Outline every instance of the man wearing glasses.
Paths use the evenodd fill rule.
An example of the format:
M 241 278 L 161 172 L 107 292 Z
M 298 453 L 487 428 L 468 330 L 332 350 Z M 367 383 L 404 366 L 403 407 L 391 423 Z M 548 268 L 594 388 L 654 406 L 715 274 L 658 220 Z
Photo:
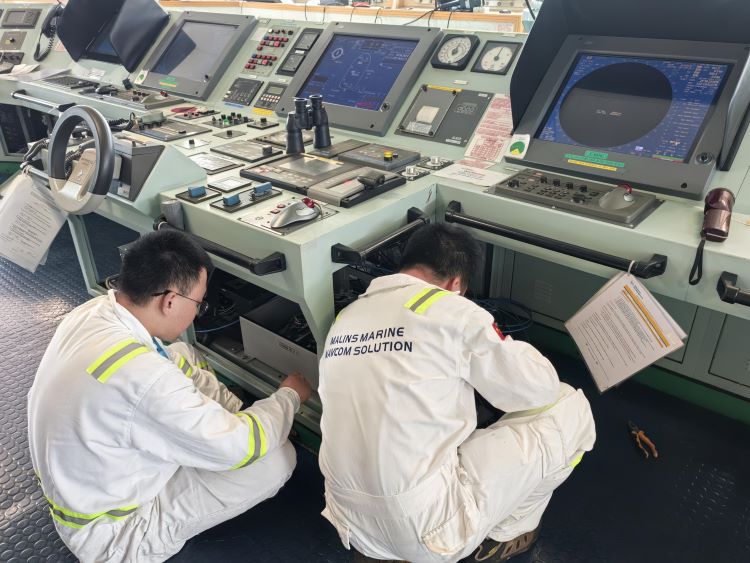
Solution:
M 295 413 L 312 392 L 302 374 L 292 374 L 285 379 L 277 392 L 243 410 L 241 401 L 219 382 L 198 352 L 185 343 L 163 344 L 177 339 L 208 306 L 204 299 L 212 265 L 205 251 L 187 235 L 178 231 L 162 231 L 143 236 L 126 252 L 116 289 L 75 309 L 60 324 L 42 360 L 28 397 L 28 427 L 32 460 L 59 535 L 81 561 L 162 561 L 179 551 L 187 539 L 241 513 L 275 494 L 290 476 L 296 462 L 295 451 L 287 439 Z

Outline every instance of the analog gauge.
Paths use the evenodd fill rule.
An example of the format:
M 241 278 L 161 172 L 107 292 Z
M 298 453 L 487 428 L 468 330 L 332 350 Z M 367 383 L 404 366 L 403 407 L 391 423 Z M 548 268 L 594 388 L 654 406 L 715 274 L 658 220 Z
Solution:
M 439 68 L 455 70 L 463 70 L 467 65 L 472 55 L 479 43 L 479 39 L 475 36 L 471 35 L 462 35 L 452 34 L 445 37 L 435 53 L 432 59 L 431 63 L 434 68 Z
M 520 44 L 512 42 L 488 42 L 472 68 L 472 72 L 476 72 L 502 75 L 507 73 L 520 48 Z

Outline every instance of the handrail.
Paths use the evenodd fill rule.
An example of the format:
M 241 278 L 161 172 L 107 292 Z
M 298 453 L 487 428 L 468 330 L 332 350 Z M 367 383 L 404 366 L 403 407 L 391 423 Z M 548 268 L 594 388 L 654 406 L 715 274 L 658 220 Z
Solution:
M 76 105 L 75 103 L 67 103 L 59 104 L 40 98 L 28 95 L 25 90 L 18 90 L 11 93 L 11 98 L 36 104 L 54 111 L 62 112 L 67 109 Z
M 363 263 L 369 254 L 405 235 L 412 232 L 429 223 L 429 218 L 418 208 L 412 207 L 407 212 L 407 224 L 371 243 L 367 246 L 358 250 L 340 243 L 335 244 L 331 248 L 331 258 L 334 263 L 339 263 L 353 265 L 357 265 Z
M 638 277 L 645 279 L 662 275 L 666 270 L 668 258 L 664 255 L 654 254 L 647 261 L 638 261 L 611 255 L 594 250 L 563 242 L 474 217 L 461 213 L 461 202 L 451 201 L 445 213 L 445 221 L 462 225 L 480 230 L 570 256 L 624 271 L 628 271 Z
M 254 258 L 246 256 L 217 243 L 190 233 L 187 233 L 192 237 L 208 252 L 247 269 L 252 273 L 256 275 L 261 276 L 286 271 L 286 266 L 285 254 L 279 252 L 275 252 L 263 258 Z M 168 229 L 181 230 L 169 224 L 163 216 L 159 216 L 154 223 L 154 230 Z
M 736 285 L 738 280 L 738 275 L 729 272 L 723 271 L 719 278 L 717 285 L 717 291 L 721 301 L 731 304 L 737 304 L 746 306 L 750 306 L 750 292 L 744 291 Z

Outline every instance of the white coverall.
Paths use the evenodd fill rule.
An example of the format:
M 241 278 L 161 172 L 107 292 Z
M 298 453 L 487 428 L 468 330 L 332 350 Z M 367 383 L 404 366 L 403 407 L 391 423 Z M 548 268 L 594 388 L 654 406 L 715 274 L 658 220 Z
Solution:
M 42 360 L 28 398 L 28 428 L 32 460 L 58 532 L 71 551 L 82 561 L 162 561 L 179 551 L 187 539 L 241 513 L 275 494 L 290 476 L 296 463 L 295 451 L 286 438 L 301 400 L 294 390 L 285 388 L 241 411 L 241 401 L 223 386 L 194 349 L 181 342 L 168 347 L 163 358 L 144 326 L 116 300 L 112 291 L 75 309 L 60 324 Z
M 536 528 L 555 488 L 565 480 L 583 454 L 594 446 L 595 430 L 589 404 L 582 393 L 559 381 L 552 364 L 530 345 L 501 335 L 494 327 L 491 315 L 469 300 L 403 273 L 374 279 L 366 293 L 341 313 L 329 332 L 320 368 L 319 391 L 323 405 L 320 463 L 326 486 L 326 507 L 323 514 L 336 528 L 344 545 L 378 559 L 400 559 L 415 562 L 453 562 L 471 553 L 487 536 L 503 542 Z M 493 405 L 509 414 L 487 429 L 477 430 L 474 388 Z

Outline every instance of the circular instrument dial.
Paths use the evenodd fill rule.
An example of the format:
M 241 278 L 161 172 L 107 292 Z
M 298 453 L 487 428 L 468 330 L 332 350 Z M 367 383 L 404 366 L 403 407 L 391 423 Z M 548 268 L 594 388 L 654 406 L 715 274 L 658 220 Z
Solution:
M 472 44 L 469 38 L 465 36 L 459 36 L 448 40 L 442 45 L 437 54 L 437 58 L 440 63 L 447 64 L 457 64 L 462 60 L 471 52 Z
M 506 46 L 497 46 L 486 51 L 481 58 L 479 63 L 479 67 L 482 71 L 489 72 L 501 72 L 507 67 L 512 60 L 514 55 L 514 50 Z

